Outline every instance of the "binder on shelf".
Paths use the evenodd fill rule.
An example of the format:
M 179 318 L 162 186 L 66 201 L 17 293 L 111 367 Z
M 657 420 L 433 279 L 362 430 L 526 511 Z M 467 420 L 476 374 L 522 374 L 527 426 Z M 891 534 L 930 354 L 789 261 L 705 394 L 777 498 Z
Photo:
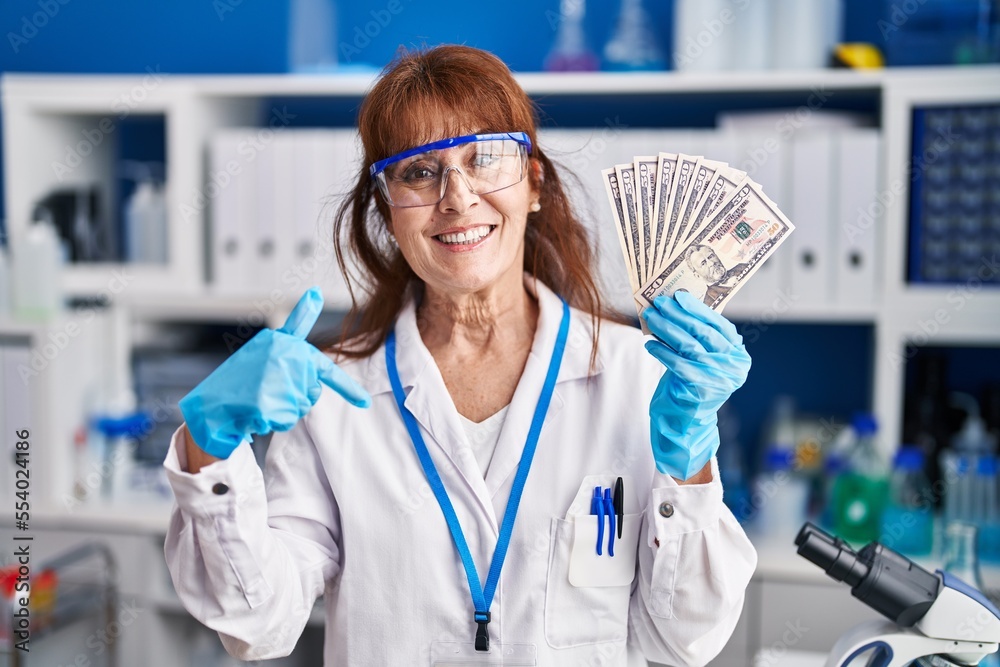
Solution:
M 293 269 L 296 277 L 303 282 L 294 291 L 298 295 L 311 286 L 317 284 L 316 277 L 318 270 L 316 256 L 320 230 L 321 190 L 318 184 L 326 181 L 329 176 L 329 169 L 327 164 L 317 158 L 325 131 L 316 129 L 300 129 L 294 131 L 294 194 L 294 242 L 295 252 Z
M 883 222 L 883 207 L 878 200 L 880 160 L 880 132 L 873 128 L 859 128 L 839 131 L 837 139 L 836 174 L 837 194 L 836 200 L 837 223 L 835 227 L 834 258 L 834 301 L 840 304 L 872 305 L 876 302 L 877 266 L 881 230 Z
M 298 144 L 293 129 L 275 133 L 271 148 L 273 167 L 272 183 L 268 186 L 273 194 L 277 232 L 275 253 L 276 271 L 276 288 L 296 299 L 309 287 L 296 274 L 297 263 L 301 261 L 298 256 L 296 190 L 296 151 Z
M 732 166 L 747 172 L 748 176 L 761 185 L 765 195 L 778 204 L 798 228 L 798 223 L 787 208 L 789 195 L 789 177 L 791 146 L 786 142 L 776 144 L 777 148 L 771 153 L 766 147 L 773 138 L 773 132 L 756 130 L 741 132 L 725 131 L 719 133 L 733 144 L 733 155 Z M 784 308 L 798 300 L 790 284 L 791 272 L 791 251 L 783 246 L 763 263 L 752 277 L 733 298 L 733 303 L 759 309 L 765 312 L 769 309 Z
M 249 208 L 240 201 L 244 191 L 241 182 L 250 171 L 239 148 L 246 137 L 246 130 L 224 130 L 218 132 L 212 137 L 210 145 L 210 165 L 209 186 L 206 193 L 210 200 L 210 272 L 212 289 L 217 293 L 230 295 L 246 293 L 251 279 L 248 257 L 251 244 L 250 240 L 254 227 L 247 225 L 243 217 Z
M 341 203 L 353 187 L 360 167 L 355 129 L 309 129 L 295 131 L 295 274 L 305 280 L 296 291 L 300 292 L 312 285 L 319 285 L 324 293 L 325 307 L 342 309 L 350 305 L 348 293 L 337 263 L 333 245 L 334 220 Z
M 832 249 L 834 240 L 833 225 L 836 220 L 833 193 L 838 191 L 834 166 L 834 133 L 828 130 L 806 131 L 798 131 L 792 140 L 791 147 L 790 191 L 787 199 L 789 203 L 788 216 L 796 226 L 796 230 L 789 240 L 791 247 L 791 288 L 803 303 L 814 305 L 826 305 L 832 302 L 833 274 Z
M 351 306 L 350 294 L 336 259 L 333 236 L 335 219 L 343 203 L 353 190 L 362 166 L 360 139 L 355 129 L 334 129 L 326 132 L 322 141 L 317 144 L 313 158 L 323 164 L 315 170 L 325 178 L 317 184 L 317 191 L 320 198 L 320 233 L 316 252 L 322 260 L 318 264 L 316 278 L 324 294 L 326 307 L 345 310 Z M 350 254 L 345 252 L 345 260 L 350 261 Z
M 256 293 L 266 295 L 276 287 L 279 277 L 279 254 L 278 250 L 279 238 L 282 234 L 281 221 L 281 210 L 277 208 L 275 144 L 274 139 L 280 134 L 275 134 L 270 142 L 257 152 L 255 158 L 254 189 L 247 193 L 247 201 L 255 206 L 254 216 L 256 223 L 256 236 L 251 253 L 253 288 Z

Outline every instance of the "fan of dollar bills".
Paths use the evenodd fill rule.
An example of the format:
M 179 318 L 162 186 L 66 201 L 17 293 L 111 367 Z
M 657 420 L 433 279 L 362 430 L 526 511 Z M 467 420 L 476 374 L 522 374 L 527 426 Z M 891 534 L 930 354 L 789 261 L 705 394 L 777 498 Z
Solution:
M 685 290 L 701 299 L 718 312 L 795 228 L 789 220 L 746 173 L 721 162 L 684 154 L 660 153 L 654 156 L 636 156 L 633 162 L 602 170 L 638 314 L 658 296 Z

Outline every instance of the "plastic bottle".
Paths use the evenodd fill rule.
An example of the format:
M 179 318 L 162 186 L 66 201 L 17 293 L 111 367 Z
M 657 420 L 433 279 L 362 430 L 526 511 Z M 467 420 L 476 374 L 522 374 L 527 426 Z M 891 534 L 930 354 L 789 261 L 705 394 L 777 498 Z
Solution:
M 735 13 L 728 0 L 676 0 L 674 4 L 673 33 L 673 66 L 676 71 L 722 71 L 730 68 L 731 62 L 738 60 L 733 52 L 736 43 L 753 45 L 751 50 L 765 52 L 767 39 L 755 32 L 743 33 L 746 28 L 740 21 L 733 25 L 723 21 L 727 11 L 731 14 Z M 734 40 L 736 33 L 753 34 L 754 39 Z
M 882 516 L 881 543 L 910 557 L 930 555 L 933 545 L 933 516 L 931 505 L 932 488 L 924 470 L 926 459 L 921 449 L 915 446 L 904 446 L 896 452 L 891 478 L 889 498 Z
M 841 39 L 842 9 L 840 0 L 811 0 L 807 3 L 800 0 L 770 0 L 771 28 L 768 41 L 771 48 L 770 63 L 772 69 L 812 69 L 827 67 L 833 45 Z
M 849 470 L 839 476 L 834 487 L 834 531 L 843 539 L 854 542 L 865 543 L 879 539 L 881 519 L 888 491 L 888 481 L 884 465 L 878 454 L 875 442 L 877 426 L 874 416 L 862 413 L 854 416 L 851 426 L 855 439 L 849 455 Z
M 996 450 L 996 442 L 992 435 L 987 431 L 985 421 L 981 418 L 978 403 L 971 395 L 961 392 L 952 392 L 951 397 L 952 404 L 962 408 L 966 411 L 967 416 L 960 431 L 952 438 L 950 445 L 956 451 L 977 454 L 992 452 Z
M 978 508 L 977 523 L 980 531 L 979 540 L 979 552 L 980 560 L 996 563 L 1000 563 L 1000 507 L 998 507 L 998 471 L 1000 467 L 997 456 L 989 454 L 979 456 L 975 473 L 977 480 L 975 487 L 978 494 L 973 503 Z
M 28 227 L 12 252 L 14 318 L 29 320 L 46 320 L 54 318 L 62 309 L 62 270 L 63 257 L 61 245 L 55 228 L 51 221 L 43 218 L 35 221 Z
M 752 518 L 753 514 L 750 496 L 750 481 L 747 476 L 743 457 L 744 451 L 739 440 L 739 418 L 727 402 L 718 411 L 718 426 L 721 444 L 718 455 L 719 470 L 723 488 L 723 501 L 741 524 Z
M 795 427 L 795 403 L 793 397 L 786 395 L 778 395 L 774 400 L 764 430 L 763 451 L 774 448 L 781 448 L 794 451 L 796 446 Z
M 753 502 L 758 506 L 756 522 L 756 532 L 762 536 L 782 539 L 794 536 L 806 519 L 806 512 L 809 494 L 809 481 L 795 472 L 795 455 L 791 449 L 775 447 L 768 450 L 765 454 L 762 473 L 756 480 Z
M 945 520 L 982 524 L 988 511 L 986 498 L 990 493 L 987 487 L 996 485 L 995 475 L 978 474 L 979 462 L 986 457 L 992 457 L 996 447 L 996 440 L 987 430 L 984 420 L 980 417 L 978 404 L 972 396 L 956 391 L 951 396 L 953 404 L 961 407 L 966 411 L 967 417 L 961 429 L 950 441 L 951 449 L 942 451 L 940 458 L 940 464 L 946 483 Z M 989 470 L 990 462 L 985 462 L 984 466 Z
M 142 263 L 156 263 L 165 264 L 167 260 L 167 221 L 166 200 L 162 186 L 148 179 L 139 181 L 135 190 L 127 201 L 125 214 L 127 241 L 127 252 L 126 259 L 131 262 Z
M 585 0 L 561 0 L 556 39 L 552 49 L 546 57 L 544 67 L 545 71 L 590 71 L 599 70 L 600 60 L 587 44 L 583 27 L 583 20 L 585 13 Z
M 831 451 L 823 457 L 822 505 L 819 516 L 820 525 L 825 529 L 834 530 L 834 491 L 837 480 L 848 468 L 848 462 L 845 454 L 838 451 Z M 841 433 L 849 435 L 853 432 L 849 427 L 845 427 Z
M 288 35 L 288 71 L 295 73 L 308 73 L 327 72 L 335 70 L 337 65 L 336 36 L 337 32 L 337 14 L 335 0 L 292 0 L 289 4 Z M 359 40 L 355 35 L 349 35 L 349 43 L 345 42 L 348 62 L 353 54 L 360 51 Z M 368 33 L 367 38 L 374 38 L 388 24 L 371 21 L 376 27 L 375 35 Z M 357 31 L 368 31 L 367 27 L 356 26 Z M 387 20 L 391 20 L 392 15 L 386 10 Z
M 651 29 L 651 22 L 642 5 L 642 0 L 622 0 L 619 18 L 615 31 L 603 50 L 607 69 L 620 71 L 645 70 L 662 70 L 666 68 L 666 61 Z

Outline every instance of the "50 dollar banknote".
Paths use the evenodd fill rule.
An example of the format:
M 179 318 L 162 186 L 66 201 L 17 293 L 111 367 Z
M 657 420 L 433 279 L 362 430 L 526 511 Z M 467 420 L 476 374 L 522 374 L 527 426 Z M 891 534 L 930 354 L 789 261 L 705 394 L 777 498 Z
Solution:
M 788 236 L 795 227 L 765 195 L 757 184 L 746 178 L 715 211 L 710 219 L 682 250 L 676 253 L 664 269 L 640 288 L 635 295 L 636 300 L 649 307 L 659 295 L 670 295 L 679 290 L 685 290 L 701 299 L 711 308 L 720 311 L 729 300 Z

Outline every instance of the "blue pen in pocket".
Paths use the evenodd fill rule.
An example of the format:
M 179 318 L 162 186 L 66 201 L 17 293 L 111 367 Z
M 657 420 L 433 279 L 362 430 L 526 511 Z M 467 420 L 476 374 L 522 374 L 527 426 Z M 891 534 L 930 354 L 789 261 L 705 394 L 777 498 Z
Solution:
M 594 490 L 591 506 L 591 515 L 597 515 L 597 535 L 596 552 L 598 556 L 602 555 L 602 549 L 604 525 L 604 514 L 605 506 L 601 487 L 597 486 Z
M 614 557 L 615 523 L 616 518 L 612 495 L 612 490 L 609 488 L 604 490 L 603 500 L 604 508 L 604 513 L 607 515 L 609 524 L 608 545 L 608 551 L 609 557 Z

